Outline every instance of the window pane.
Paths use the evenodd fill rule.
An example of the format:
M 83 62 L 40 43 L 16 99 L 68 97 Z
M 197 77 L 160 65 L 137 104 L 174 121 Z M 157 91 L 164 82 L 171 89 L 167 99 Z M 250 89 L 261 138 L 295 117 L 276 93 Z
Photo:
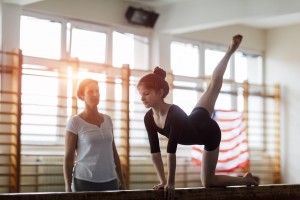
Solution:
M 235 74 L 236 80 L 237 82 L 242 81 L 248 80 L 249 83 L 263 84 L 262 65 L 262 58 L 261 56 L 251 55 L 240 53 L 236 53 L 235 59 L 237 60 L 234 62 L 238 63 L 238 61 L 243 60 L 245 66 L 244 67 L 247 72 L 247 73 L 244 78 L 244 80 L 238 80 L 239 76 L 236 72 Z M 236 63 L 236 68 L 240 67 L 237 64 Z
M 239 52 L 237 52 L 234 57 L 235 59 L 235 81 L 240 82 L 242 82 L 246 80 L 250 83 L 254 83 L 259 84 L 263 83 L 262 66 L 262 56 L 250 55 Z
M 248 75 L 248 81 L 251 83 L 259 84 L 263 84 L 264 80 L 263 79 L 263 63 L 262 56 L 247 56 Z
M 123 64 L 129 64 L 131 69 L 143 69 L 147 70 L 149 67 L 149 51 L 148 38 L 143 36 L 135 35 L 127 33 L 126 34 L 117 32 L 113 32 L 113 66 L 118 67 L 122 67 Z
M 78 60 L 93 62 L 101 63 L 105 63 L 106 61 L 106 53 L 105 55 L 106 49 L 106 34 L 104 33 L 98 32 L 79 29 L 74 28 L 72 29 L 71 50 L 71 57 L 76 57 L 80 59 Z
M 55 22 L 48 20 L 44 20 L 25 16 L 21 16 L 20 39 L 20 47 L 24 55 L 39 57 L 56 59 L 60 59 L 61 55 L 61 23 Z
M 216 50 L 206 49 L 205 52 L 205 75 L 209 75 L 208 76 L 212 75 L 213 71 L 219 62 L 225 54 L 225 52 L 220 51 Z M 224 79 L 229 79 L 230 77 L 230 66 L 228 66 L 226 70 L 224 75 Z
M 228 94 L 226 94 L 220 93 L 217 100 L 215 105 L 215 109 L 220 110 L 225 110 L 232 109 L 231 103 L 232 99 L 232 95 Z
M 251 146 L 252 147 L 259 149 L 264 149 L 265 147 L 265 136 L 266 135 L 262 134 L 262 130 L 266 122 L 265 120 L 267 115 L 267 113 L 263 111 L 265 110 L 264 103 L 264 99 L 259 96 L 250 96 L 248 101 L 249 105 L 248 107 L 252 109 L 248 111 L 248 132 L 252 134 L 248 134 L 248 139 Z M 268 127 L 269 130 L 272 127 Z
M 30 141 L 41 142 L 41 140 L 45 142 L 56 142 L 56 132 L 58 124 L 57 111 L 58 107 L 58 74 L 55 72 L 38 70 L 39 66 L 25 65 L 25 67 L 29 67 L 30 69 L 23 68 L 22 83 L 22 122 L 21 127 L 22 137 L 22 141 Z M 37 70 L 33 69 L 37 67 Z M 40 69 L 44 67 L 41 66 Z
M 237 52 L 234 57 L 235 59 L 235 81 L 239 82 L 243 82 L 243 81 L 247 80 L 248 73 L 247 68 L 247 60 L 245 56 L 243 56 L 243 54 L 239 52 Z
M 195 77 L 199 76 L 199 51 L 198 47 L 191 44 L 187 44 L 178 42 L 172 42 L 171 47 L 171 70 L 172 68 L 174 74 L 177 75 L 188 76 Z
M 198 96 L 196 91 L 194 90 L 188 90 L 178 89 L 174 89 L 173 92 L 173 103 L 179 106 L 189 115 L 195 106 L 198 100 Z

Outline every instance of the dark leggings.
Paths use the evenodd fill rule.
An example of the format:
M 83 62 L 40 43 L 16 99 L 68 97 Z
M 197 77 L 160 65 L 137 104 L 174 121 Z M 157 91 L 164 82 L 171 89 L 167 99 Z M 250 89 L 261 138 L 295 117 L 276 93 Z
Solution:
M 111 181 L 99 183 L 82 180 L 78 179 L 74 177 L 73 180 L 73 185 L 72 190 L 73 192 L 86 191 L 99 191 L 114 190 L 118 190 L 118 181 L 119 180 L 115 179 Z
M 201 142 L 200 144 L 204 144 L 204 149 L 207 151 L 213 151 L 219 147 L 221 139 L 221 131 L 219 126 L 216 121 L 213 120 L 206 109 L 202 107 L 195 107 L 189 116 L 189 119 L 191 123 L 195 126 L 199 133 L 197 136 Z M 196 140 L 197 142 L 197 138 L 193 138 Z

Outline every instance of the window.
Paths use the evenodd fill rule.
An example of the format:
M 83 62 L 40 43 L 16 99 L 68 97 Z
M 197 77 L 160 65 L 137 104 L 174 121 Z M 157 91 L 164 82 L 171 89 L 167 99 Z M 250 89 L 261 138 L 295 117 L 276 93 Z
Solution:
M 48 20 L 40 19 L 35 18 L 26 16 L 21 16 L 21 20 L 20 25 L 21 23 L 20 33 L 21 31 L 20 40 L 20 47 L 24 55 L 38 57 L 54 59 L 61 59 L 61 23 Z
M 246 80 L 251 83 L 262 84 L 263 82 L 263 76 L 262 71 L 263 73 L 262 64 L 262 56 L 250 54 L 248 54 L 240 52 L 236 52 L 234 57 L 235 69 L 235 73 L 234 80 L 238 82 L 242 82 Z
M 190 44 L 183 43 L 179 42 L 172 42 L 171 45 L 171 68 L 173 72 L 175 75 L 188 76 L 195 77 L 199 76 L 199 50 L 197 46 Z
M 175 91 L 183 86 L 187 87 L 183 90 L 188 90 L 194 87 L 198 87 L 202 92 L 207 86 L 210 81 L 201 79 L 201 77 L 210 77 L 219 62 L 225 54 L 225 50 L 219 47 L 215 47 L 211 45 L 205 45 L 197 43 L 173 41 L 171 44 L 171 68 L 174 75 L 174 94 L 173 92 L 174 101 L 178 101 L 179 105 L 186 108 L 188 105 L 179 99 L 184 97 L 190 101 L 196 97 L 190 91 L 186 91 L 188 95 L 180 95 Z M 241 83 L 246 82 L 259 84 L 263 83 L 262 62 L 262 56 L 256 54 L 237 51 L 230 60 L 224 75 L 224 79 L 231 80 Z M 220 93 L 215 106 L 216 109 L 243 109 L 243 102 L 240 98 L 241 91 L 239 90 L 236 96 L 230 94 L 232 90 L 234 90 L 234 85 L 228 82 L 223 82 L 222 93 Z M 177 77 L 177 75 L 182 76 L 190 77 L 189 80 L 185 78 L 184 84 L 176 85 L 175 82 L 183 78 Z M 196 84 L 196 86 L 190 87 L 190 84 Z M 194 79 L 194 77 L 200 77 L 200 79 Z M 200 92 L 197 98 L 201 95 Z M 178 93 L 185 93 L 182 91 Z M 188 107 L 186 110 L 190 110 Z
M 71 48 L 70 46 L 71 57 L 76 58 L 77 58 L 82 61 L 86 61 L 100 63 L 106 63 L 106 35 L 105 33 L 87 30 L 86 30 L 75 28 L 72 29 L 71 38 Z
M 114 31 L 113 34 L 113 66 L 118 67 L 122 67 L 123 64 L 129 64 L 131 69 L 144 69 L 144 70 L 148 69 L 149 58 L 149 54 L 148 39 L 147 37 L 137 35 L 126 33 L 122 33 Z
M 207 49 L 205 49 L 205 75 L 210 76 L 212 75 L 213 71 L 219 62 L 225 54 L 225 52 L 217 50 Z M 230 77 L 230 66 L 228 66 L 226 70 L 224 75 L 224 79 L 229 79 Z M 227 64 L 230 65 L 230 64 L 231 63 Z
M 31 141 L 41 143 L 41 141 L 50 142 L 56 142 L 57 137 L 56 132 L 56 128 L 58 125 L 57 115 L 58 109 L 58 73 L 54 71 L 41 71 L 42 66 L 23 65 L 22 86 L 22 120 L 21 131 L 22 133 L 21 138 L 22 142 Z
M 203 56 L 201 51 L 202 46 L 197 44 L 179 42 L 174 40 L 171 44 L 171 68 L 174 75 L 177 75 L 190 77 L 207 76 L 211 76 L 215 68 L 224 55 L 225 51 L 214 48 L 203 48 Z M 252 83 L 256 83 L 261 84 L 263 81 L 262 60 L 262 56 L 256 54 L 237 51 L 232 58 L 228 65 L 224 75 L 224 79 L 229 79 L 234 80 L 238 82 L 242 82 L 246 80 Z M 202 63 L 200 58 L 203 58 L 203 67 Z
M 198 94 L 196 90 L 195 89 L 197 85 L 196 83 L 187 82 L 181 81 L 174 81 L 173 97 L 173 103 L 180 106 L 187 114 L 191 113 L 198 100 Z M 184 89 L 188 87 L 190 89 Z M 184 88 L 179 88 L 181 87 L 186 87 Z

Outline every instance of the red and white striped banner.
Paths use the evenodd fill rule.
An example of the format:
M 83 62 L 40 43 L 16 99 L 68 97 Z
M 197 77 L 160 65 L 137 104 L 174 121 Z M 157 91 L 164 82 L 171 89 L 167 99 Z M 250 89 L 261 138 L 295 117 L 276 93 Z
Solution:
M 247 136 L 245 131 L 246 125 L 243 118 L 243 113 L 236 111 L 215 110 L 214 118 L 219 125 L 222 133 L 222 137 L 220 147 L 220 151 L 217 165 L 216 172 L 227 172 L 227 173 L 231 172 L 244 171 L 245 167 L 249 164 L 249 156 L 247 140 Z M 204 146 L 202 145 L 194 145 L 192 152 L 192 162 L 198 165 L 201 165 L 202 157 Z

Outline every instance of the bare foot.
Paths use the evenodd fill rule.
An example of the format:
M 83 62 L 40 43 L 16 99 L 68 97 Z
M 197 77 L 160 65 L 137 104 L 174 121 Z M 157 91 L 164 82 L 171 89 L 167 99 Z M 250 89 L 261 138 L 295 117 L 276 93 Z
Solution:
M 246 180 L 247 184 L 245 185 L 249 186 L 253 185 L 256 186 L 259 184 L 257 182 L 250 172 L 248 172 L 243 176 Z
M 239 34 L 234 36 L 233 36 L 231 45 L 229 46 L 228 51 L 232 53 L 235 52 L 235 51 L 239 46 L 242 41 L 243 36 Z

